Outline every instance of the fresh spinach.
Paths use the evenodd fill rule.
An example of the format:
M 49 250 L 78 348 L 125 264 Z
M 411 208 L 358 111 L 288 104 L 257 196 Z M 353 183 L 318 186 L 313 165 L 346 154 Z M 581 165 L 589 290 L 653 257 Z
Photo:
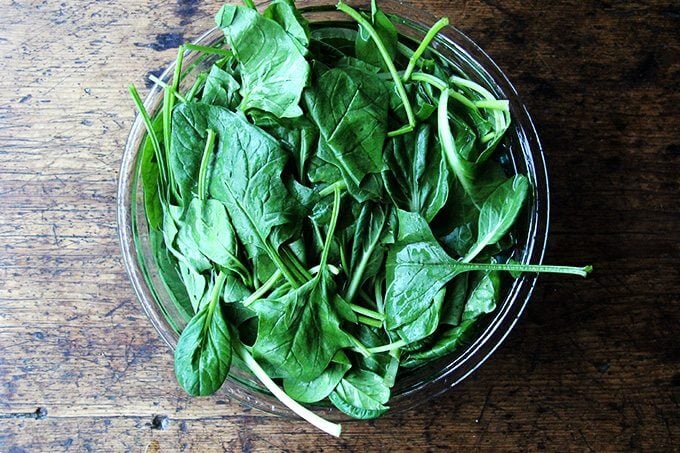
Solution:
M 418 44 L 398 34 L 395 24 L 372 0 L 369 12 L 357 11 L 341 1 L 337 8 L 358 23 L 356 27 L 310 26 L 291 0 L 274 0 L 260 14 L 251 0 L 243 6 L 225 5 L 215 17 L 228 46 L 180 45 L 172 81 L 153 80 L 163 88 L 163 102 L 156 116 L 148 114 L 134 86 L 129 89 L 148 133 L 141 144 L 139 168 L 151 253 L 174 308 L 162 306 L 172 323 L 175 310 L 187 326 L 173 324 L 180 336 L 175 353 L 175 372 L 179 383 L 191 396 L 216 393 L 234 366 L 249 371 L 276 397 L 310 423 L 336 436 L 341 427 L 322 419 L 299 403 L 331 405 L 357 419 L 376 418 L 388 410 L 390 393 L 405 369 L 423 366 L 449 356 L 474 339 L 478 326 L 502 304 L 501 273 L 552 272 L 585 276 L 592 269 L 520 263 L 517 231 L 533 189 L 527 176 L 513 174 L 504 137 L 511 120 L 511 105 L 442 57 L 431 44 L 448 20 L 438 20 Z M 195 66 L 183 67 L 185 50 L 203 53 L 199 61 L 213 64 L 186 85 L 180 82 Z

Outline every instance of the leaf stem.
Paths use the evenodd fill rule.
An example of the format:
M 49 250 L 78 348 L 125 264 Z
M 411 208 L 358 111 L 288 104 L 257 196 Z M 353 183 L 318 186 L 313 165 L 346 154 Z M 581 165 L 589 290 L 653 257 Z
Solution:
M 270 277 L 267 281 L 249 296 L 244 300 L 242 304 L 247 307 L 266 294 L 275 284 L 283 274 L 281 270 L 277 269 Z
M 154 153 L 159 167 L 159 171 L 163 185 L 167 184 L 167 172 L 162 152 L 158 138 L 154 129 L 153 124 L 145 107 L 134 84 L 129 85 L 129 92 L 141 116 L 146 128 L 154 149 Z
M 189 43 L 184 44 L 185 49 L 194 51 L 198 51 L 206 53 L 214 54 L 228 57 L 232 57 L 233 53 L 227 49 L 223 49 L 212 47 L 200 45 Z
M 398 341 L 381 346 L 376 347 L 368 348 L 368 351 L 374 354 L 376 353 L 389 352 L 399 349 L 407 345 L 407 343 L 403 340 L 398 340 Z
M 539 265 L 507 263 L 503 264 L 493 263 L 467 263 L 462 261 L 458 261 L 450 265 L 456 270 L 461 272 L 472 271 L 496 271 L 525 272 L 565 274 L 569 274 L 584 277 L 593 270 L 591 265 L 580 267 L 565 266 Z
M 333 209 L 330 221 L 328 228 L 326 239 L 322 252 L 320 262 L 320 268 L 323 269 L 326 267 L 328 258 L 330 251 L 337 222 L 339 216 L 340 204 L 340 190 L 338 186 L 334 186 L 334 196 Z
M 383 314 L 366 308 L 355 304 L 349 303 L 350 306 L 354 312 L 361 314 L 379 321 L 384 321 L 385 318 Z
M 382 323 L 382 322 L 372 318 L 360 315 L 357 316 L 357 321 L 366 325 L 377 328 L 381 328 L 383 324 Z
M 192 101 L 199 89 L 201 88 L 207 77 L 207 73 L 200 73 L 197 77 L 192 87 L 187 94 L 186 99 L 183 100 L 183 102 Z
M 286 406 L 302 418 L 321 430 L 334 436 L 339 437 L 341 433 L 341 425 L 333 423 L 320 417 L 301 405 L 289 396 L 279 387 L 274 382 L 265 372 L 240 341 L 234 341 L 233 346 L 235 351 L 241 358 L 245 364 L 267 389 Z
M 206 333 L 209 328 L 211 324 L 211 320 L 215 309 L 218 305 L 219 298 L 220 294 L 228 276 L 229 275 L 225 272 L 220 271 L 216 279 L 210 299 L 208 303 L 206 320 L 203 326 L 201 339 L 206 337 Z
M 415 128 L 416 120 L 408 97 L 401 79 L 391 58 L 380 37 L 372 25 L 361 14 L 341 0 L 337 4 L 337 9 L 352 17 L 356 21 L 363 27 L 364 27 L 374 41 L 391 75 L 397 89 L 399 95 L 402 100 L 408 120 L 408 124 L 395 131 L 387 132 L 390 137 L 410 132 Z
M 186 98 L 184 97 L 173 89 L 171 85 L 169 85 L 161 80 L 157 77 L 153 75 L 149 75 L 149 80 L 150 80 L 161 87 L 165 89 L 170 89 L 174 97 L 178 99 L 182 102 L 186 102 Z
M 333 193 L 334 192 L 336 187 L 340 189 L 341 190 L 346 190 L 347 188 L 346 182 L 343 180 L 339 180 L 327 186 L 323 189 L 319 191 L 319 196 L 324 197 L 329 195 Z
M 212 129 L 207 129 L 207 138 L 200 164 L 198 179 L 198 195 L 200 200 L 205 200 L 207 197 L 207 192 L 208 188 L 206 187 L 208 166 L 209 166 L 210 159 L 214 145 L 216 134 Z
M 420 72 L 416 72 L 411 75 L 411 80 L 427 83 L 442 91 L 449 88 L 446 82 L 430 74 Z M 448 93 L 450 98 L 454 99 L 469 108 L 474 110 L 478 110 L 478 106 L 462 94 L 454 90 L 449 89 Z
M 253 1 L 254 0 L 243 0 L 244 5 L 249 8 L 254 9 L 256 9 L 256 7 Z
M 449 18 L 443 17 L 434 24 L 427 33 L 411 57 L 403 76 L 403 81 L 407 83 L 414 69 L 418 59 L 419 59 L 440 30 L 449 24 Z
M 365 357 L 370 357 L 372 354 L 356 337 L 346 332 L 345 333 L 355 346 L 356 350 L 360 353 Z

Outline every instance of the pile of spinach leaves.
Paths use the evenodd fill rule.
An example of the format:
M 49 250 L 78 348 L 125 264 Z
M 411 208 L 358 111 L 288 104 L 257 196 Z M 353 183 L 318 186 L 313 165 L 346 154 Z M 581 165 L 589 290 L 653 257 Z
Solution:
M 191 395 L 209 395 L 219 390 L 233 365 L 251 370 L 271 392 L 300 415 L 327 432 L 338 435 L 341 428 L 320 418 L 299 403 L 331 404 L 352 417 L 366 419 L 378 417 L 388 409 L 390 391 L 402 370 L 445 356 L 466 342 L 479 318 L 494 310 L 501 297 L 501 272 L 557 272 L 584 275 L 590 269 L 518 264 L 508 259 L 514 246 L 512 230 L 532 189 L 525 175 L 507 175 L 501 163 L 503 136 L 510 123 L 509 102 L 496 99 L 491 92 L 456 71 L 429 46 L 447 19 L 437 22 L 419 45 L 400 38 L 394 25 L 373 1 L 371 11 L 363 14 L 340 2 L 337 7 L 358 22 L 358 29 L 310 27 L 290 0 L 275 0 L 260 14 L 249 0 L 245 6 L 225 5 L 216 16 L 217 26 L 225 32 L 225 47 L 181 46 L 172 83 L 163 84 L 164 100 L 160 113 L 151 119 L 133 86 L 130 90 L 148 130 L 142 151 L 141 173 L 150 239 L 160 275 L 176 307 L 187 320 L 174 353 L 177 382 Z M 210 70 L 199 75 L 190 91 L 179 93 L 184 51 L 203 51 L 216 59 Z

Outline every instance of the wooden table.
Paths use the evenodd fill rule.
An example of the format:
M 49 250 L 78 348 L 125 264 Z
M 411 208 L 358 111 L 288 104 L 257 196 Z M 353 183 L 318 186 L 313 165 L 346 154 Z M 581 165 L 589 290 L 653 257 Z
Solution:
M 125 87 L 132 81 L 139 85 L 174 59 L 176 46 L 208 29 L 221 2 L 130 0 L 72 1 L 0 1 L 0 347 L 0 451 L 78 450 L 281 450 L 350 448 L 360 450 L 466 448 L 508 450 L 676 450 L 680 444 L 680 322 L 680 119 L 678 105 L 680 8 L 673 1 L 421 1 L 418 7 L 445 16 L 484 47 L 513 80 L 529 106 L 542 137 L 550 169 L 553 206 L 548 262 L 567 264 L 595 263 L 596 272 L 586 280 L 569 277 L 543 277 L 527 313 L 497 353 L 472 377 L 439 400 L 411 412 L 368 423 L 348 424 L 340 440 L 321 435 L 304 422 L 287 421 L 244 407 L 222 395 L 201 399 L 189 399 L 175 384 L 170 353 L 145 318 L 123 270 L 116 232 L 116 183 L 119 163 L 134 111 Z

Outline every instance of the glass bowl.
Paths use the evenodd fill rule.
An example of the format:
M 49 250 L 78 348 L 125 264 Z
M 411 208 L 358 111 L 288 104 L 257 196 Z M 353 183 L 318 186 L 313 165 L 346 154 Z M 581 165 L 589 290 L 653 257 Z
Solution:
M 509 100 L 512 122 L 504 140 L 510 170 L 526 175 L 532 184 L 533 191 L 515 234 L 517 243 L 513 257 L 520 262 L 538 264 L 542 261 L 548 234 L 549 206 L 548 181 L 544 157 L 538 136 L 525 106 L 511 83 L 499 68 L 483 50 L 456 28 L 449 26 L 442 29 L 431 46 L 466 76 L 485 87 L 499 98 Z M 139 114 L 131 127 L 120 169 L 117 206 L 119 233 L 124 262 L 134 289 L 148 318 L 166 343 L 174 350 L 181 330 L 188 320 L 175 308 L 162 282 L 150 248 L 148 231 L 143 206 L 143 191 L 139 174 L 140 152 L 146 131 Z M 528 275 L 506 282 L 503 296 L 495 311 L 479 321 L 476 334 L 468 344 L 448 356 L 399 376 L 393 390 L 387 415 L 412 408 L 436 397 L 460 382 L 478 368 L 498 347 L 516 323 L 529 299 L 536 282 L 536 276 Z M 293 416 L 292 412 L 266 391 L 252 375 L 233 366 L 230 375 L 220 391 L 252 407 L 283 416 Z M 394 0 L 380 0 L 379 5 L 392 19 L 403 39 L 421 40 L 435 19 L 414 5 Z M 356 29 L 357 25 L 327 0 L 300 2 L 298 8 L 313 27 L 329 26 Z M 184 59 L 185 74 L 181 87 L 182 92 L 192 85 L 198 73 L 210 67 L 214 60 L 196 52 L 186 52 Z M 153 117 L 162 105 L 163 91 L 156 84 L 145 99 L 145 106 Z M 210 46 L 225 42 L 220 29 L 212 29 L 198 39 L 195 44 Z M 348 420 L 348 417 L 329 406 L 310 406 L 312 410 L 331 420 Z M 164 82 L 170 82 L 175 68 L 172 64 L 159 78 Z M 348 2 L 366 12 L 370 7 L 368 2 Z M 264 2 L 258 8 L 265 7 L 269 2 Z M 167 366 L 172 366 L 171 356 Z

